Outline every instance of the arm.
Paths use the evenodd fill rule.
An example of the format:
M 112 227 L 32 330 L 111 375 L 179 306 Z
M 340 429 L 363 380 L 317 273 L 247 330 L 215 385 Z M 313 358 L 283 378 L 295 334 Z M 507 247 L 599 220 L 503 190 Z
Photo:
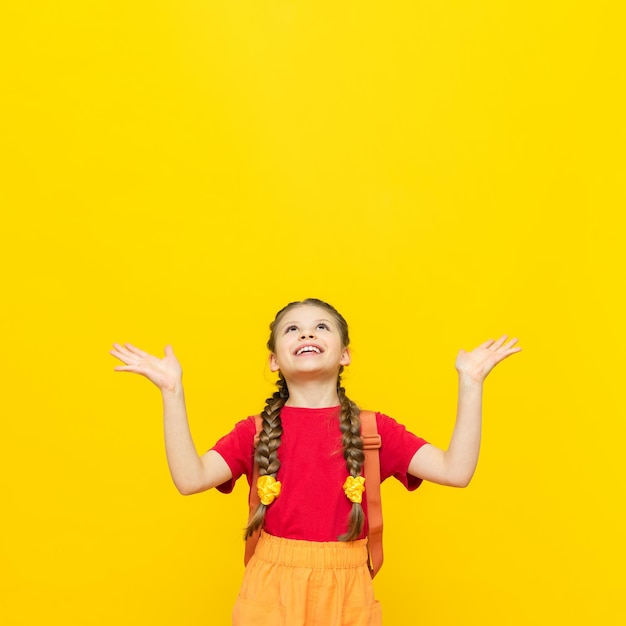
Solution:
M 422 446 L 414 455 L 409 465 L 408 472 L 413 475 L 443 485 L 464 487 L 469 484 L 477 465 L 481 437 L 483 384 L 486 377 L 496 364 L 514 353 L 521 351 L 521 347 L 516 347 L 517 338 L 506 342 L 507 337 L 503 336 L 496 341 L 489 340 L 470 352 L 460 351 L 457 357 L 456 364 L 459 380 L 457 417 L 448 450 L 444 451 L 430 444 Z
M 114 368 L 118 371 L 136 373 L 144 376 L 156 385 L 162 393 L 166 455 L 171 475 L 178 490 L 185 495 L 204 491 L 223 483 L 232 477 L 230 469 L 222 457 L 216 451 L 209 451 L 200 458 L 193 442 L 188 422 L 182 380 L 182 369 L 170 346 L 165 347 L 165 358 L 159 359 L 129 344 L 121 345 L 115 344 L 110 353 L 125 364 Z

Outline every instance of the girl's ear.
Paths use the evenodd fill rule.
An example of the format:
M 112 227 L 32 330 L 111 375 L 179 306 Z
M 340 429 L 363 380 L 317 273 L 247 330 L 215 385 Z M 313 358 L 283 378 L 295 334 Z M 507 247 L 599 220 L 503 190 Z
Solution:
M 279 370 L 279 367 L 275 354 L 271 353 L 269 357 L 269 364 L 270 370 L 271 372 L 275 372 Z
M 344 349 L 341 356 L 340 365 L 345 366 L 349 365 L 351 361 L 351 356 L 349 348 L 344 348 Z

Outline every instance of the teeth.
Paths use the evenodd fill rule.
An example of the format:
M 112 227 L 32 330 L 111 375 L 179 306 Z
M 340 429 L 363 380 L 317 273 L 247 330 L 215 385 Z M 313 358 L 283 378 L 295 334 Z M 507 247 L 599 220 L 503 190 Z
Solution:
M 314 352 L 319 354 L 320 350 L 317 348 L 313 346 L 305 346 L 298 350 L 296 354 L 299 355 L 306 352 Z

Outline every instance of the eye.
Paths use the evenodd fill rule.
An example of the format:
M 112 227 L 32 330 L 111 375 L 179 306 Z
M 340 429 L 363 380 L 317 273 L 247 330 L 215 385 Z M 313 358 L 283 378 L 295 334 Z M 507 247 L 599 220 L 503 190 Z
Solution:
M 329 330 L 329 328 L 327 324 L 325 323 L 319 323 L 317 327 L 318 329 L 322 328 L 321 329 Z
M 297 326 L 295 325 L 291 325 L 287 327 L 286 326 L 285 333 L 288 333 L 293 331 L 297 331 Z

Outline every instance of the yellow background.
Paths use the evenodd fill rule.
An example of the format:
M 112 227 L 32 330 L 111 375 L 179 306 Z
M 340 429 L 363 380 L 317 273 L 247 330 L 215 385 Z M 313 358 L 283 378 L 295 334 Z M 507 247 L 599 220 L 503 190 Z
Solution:
M 619 2 L 397 1 L 78 1 L 7 3 L 2 12 L 1 185 L 2 349 L 0 622 L 9 626 L 40 624 L 227 624 L 243 570 L 241 532 L 246 515 L 244 484 L 229 498 L 215 492 L 183 499 L 170 482 L 163 451 L 159 393 L 145 380 L 113 372 L 110 343 L 127 340 L 156 353 L 171 342 L 183 364 L 191 426 L 199 449 L 205 450 L 237 420 L 260 409 L 274 382 L 266 364 L 267 325 L 284 302 L 313 295 L 333 302 L 352 324 L 353 362 L 346 378 L 347 391 L 361 406 L 385 411 L 434 443 L 446 447 L 453 426 L 456 397 L 455 354 L 501 332 L 518 335 L 525 350 L 498 367 L 486 382 L 484 444 L 477 474 L 466 491 L 425 484 L 415 495 L 385 483 L 386 563 L 375 583 L 387 624 L 482 625 L 624 624 L 624 230 L 623 17 Z

